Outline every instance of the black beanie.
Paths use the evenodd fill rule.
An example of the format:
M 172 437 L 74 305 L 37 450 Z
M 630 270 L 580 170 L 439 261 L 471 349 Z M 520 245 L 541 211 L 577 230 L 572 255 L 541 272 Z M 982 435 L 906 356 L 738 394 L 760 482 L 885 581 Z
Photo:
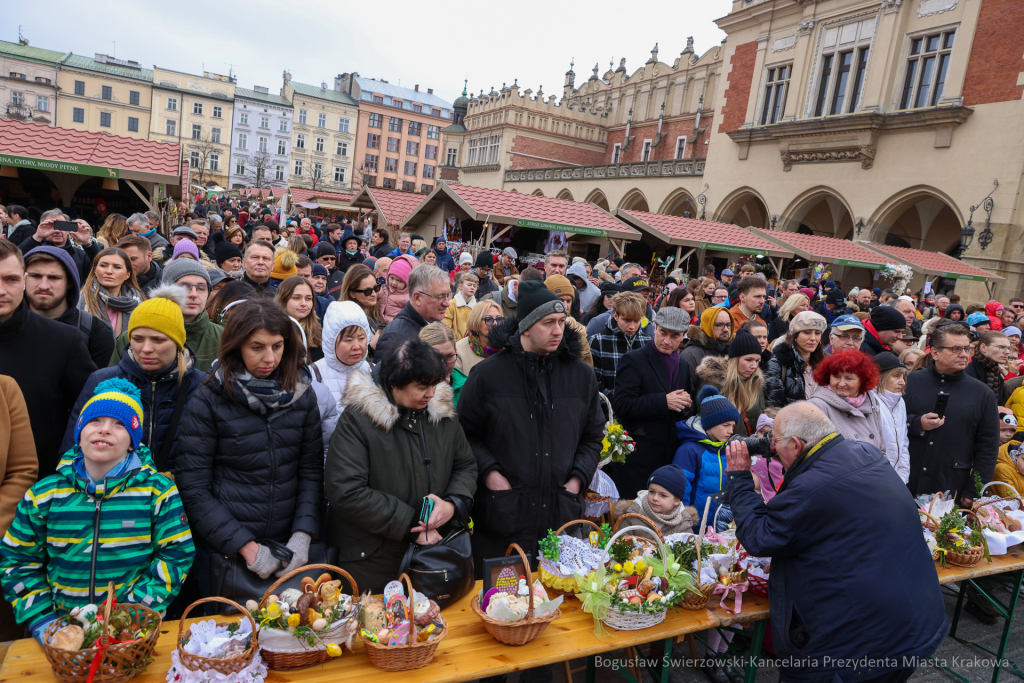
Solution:
M 878 306 L 871 311 L 870 316 L 870 320 L 876 331 L 904 330 L 906 327 L 906 320 L 903 314 L 893 307 L 887 306 Z
M 242 254 L 239 248 L 234 243 L 226 241 L 222 241 L 216 246 L 214 252 L 216 261 L 218 265 L 231 258 L 242 258 Z
M 760 355 L 762 351 L 761 346 L 757 339 L 748 331 L 744 329 L 740 329 L 733 338 L 728 347 L 728 358 L 737 358 L 745 355 L 752 354 Z
M 520 333 L 524 332 L 543 318 L 553 313 L 566 313 L 565 306 L 557 296 L 549 290 L 543 281 L 531 281 L 519 282 L 517 297 L 518 301 L 516 310 L 518 322 L 518 329 Z
M 839 305 L 844 302 L 844 298 L 842 293 L 836 289 L 832 289 L 825 297 L 825 303 L 833 305 Z
M 326 256 L 337 257 L 337 249 L 327 240 L 323 240 L 318 243 L 316 250 L 316 257 L 319 258 Z M 344 240 L 340 244 L 344 247 Z
M 482 268 L 487 268 L 489 269 L 493 268 L 494 262 L 490 251 L 486 250 L 482 250 L 478 255 L 475 262 L 475 267 Z

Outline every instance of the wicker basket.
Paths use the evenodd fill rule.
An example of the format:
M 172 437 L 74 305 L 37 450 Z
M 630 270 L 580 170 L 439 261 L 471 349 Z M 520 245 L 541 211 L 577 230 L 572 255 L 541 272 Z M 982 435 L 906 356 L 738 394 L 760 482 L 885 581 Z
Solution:
M 1004 509 L 1020 510 L 1024 509 L 1024 500 L 1014 487 L 1006 482 L 997 481 L 993 481 L 984 485 L 979 493 L 975 503 L 974 509 L 1007 501 L 1017 501 L 1017 507 L 1002 506 L 998 506 Z M 989 487 L 994 485 L 1001 486 L 1013 492 L 1014 496 L 1003 497 L 986 500 L 984 494 Z
M 565 577 L 549 572 L 538 563 L 538 574 L 542 584 L 548 588 L 550 592 L 556 595 L 572 596 L 576 593 L 574 576 Z M 600 528 L 592 521 L 584 519 L 579 519 L 568 522 L 555 531 L 556 537 L 571 526 L 579 524 L 589 525 L 600 533 Z M 560 582 L 571 583 L 573 588 L 567 590 L 559 586 L 556 582 Z
M 709 601 L 717 584 L 716 583 L 698 585 L 696 588 L 699 593 L 695 593 L 689 590 L 679 606 L 688 610 L 700 610 L 705 608 Z
M 534 618 L 533 576 L 528 558 L 518 544 L 513 543 L 506 551 L 506 557 L 514 550 L 519 553 L 526 569 L 526 577 L 529 590 L 529 609 L 525 618 L 516 622 L 505 622 L 493 619 L 481 609 L 479 596 L 473 598 L 471 602 L 472 608 L 483 623 L 485 630 L 497 640 L 508 645 L 523 645 L 531 641 L 543 632 L 551 622 L 560 617 L 562 612 L 558 609 L 546 616 L 538 618 Z
M 447 623 L 443 616 L 438 616 L 444 625 L 441 632 L 433 639 L 422 642 L 416 642 L 415 619 L 409 619 L 410 635 L 407 644 L 392 646 L 371 641 L 361 636 L 371 663 L 374 667 L 383 671 L 402 671 L 421 668 L 429 664 L 433 659 L 441 640 L 447 635 L 448 629 Z M 407 574 L 403 573 L 399 578 L 408 586 L 410 601 L 413 593 L 413 587 Z
M 618 517 L 612 529 L 613 534 L 618 531 L 623 520 L 630 518 L 636 518 L 651 528 L 647 528 L 640 526 L 633 526 L 632 528 L 656 535 L 657 541 L 653 539 L 635 535 L 627 535 L 623 537 L 624 541 L 637 543 L 648 548 L 656 549 L 664 543 L 664 537 L 656 523 L 648 517 L 638 513 L 627 513 Z
M 306 648 L 300 641 L 296 640 L 296 646 L 304 648 L 293 651 L 275 651 L 260 647 L 260 652 L 269 670 L 287 671 L 301 669 L 323 663 L 330 658 L 325 648 Z M 296 569 L 286 574 L 272 584 L 262 598 L 259 604 L 259 609 L 263 609 L 267 605 L 270 596 L 274 594 L 280 586 L 295 576 L 305 572 L 317 570 L 329 571 L 346 578 L 352 588 L 353 601 L 358 599 L 359 594 L 356 582 L 348 572 L 341 568 L 325 564 L 311 564 Z
M 651 627 L 664 621 L 668 608 L 666 604 L 665 608 L 656 613 L 640 612 L 611 608 L 602 620 L 605 625 L 617 630 L 638 630 Z M 623 535 L 628 531 L 650 531 L 645 527 L 637 525 L 629 526 L 615 532 L 606 545 L 605 554 L 607 555 L 611 546 L 619 536 Z M 663 566 L 668 567 L 670 560 L 662 539 L 661 533 L 657 532 L 658 539 L 657 544 L 661 554 Z M 619 521 L 628 516 L 636 516 L 650 522 L 647 518 L 633 513 L 619 517 Z
M 945 556 L 946 563 L 962 567 L 972 567 L 978 564 L 984 555 L 983 547 L 975 547 L 962 551 L 947 550 Z
M 44 653 L 51 665 L 56 679 L 64 683 L 121 683 L 143 672 L 151 661 L 154 649 L 160 634 L 161 618 L 159 614 L 145 606 L 134 604 L 124 604 L 120 607 L 129 614 L 132 629 L 149 628 L 149 633 L 146 637 L 124 643 L 110 643 L 111 635 L 108 631 L 109 618 L 112 605 L 117 600 L 113 582 L 109 582 L 103 610 L 103 623 L 101 636 L 92 648 L 75 651 L 70 651 L 52 647 L 48 644 L 54 633 L 65 625 L 79 623 L 68 617 L 63 617 L 47 626 L 44 637 Z
M 608 419 L 605 424 L 605 429 L 607 429 L 610 425 L 614 423 L 614 413 L 610 399 L 602 393 L 598 392 L 599 397 L 602 399 L 608 411 Z M 612 456 L 610 455 L 598 462 L 598 468 L 602 468 L 611 461 Z
M 180 617 L 177 644 L 177 651 L 180 663 L 182 667 L 191 671 L 213 671 L 226 675 L 239 673 L 251 664 L 258 650 L 258 642 L 257 625 L 248 610 L 231 600 L 223 597 L 213 596 L 195 601 L 186 608 Z M 252 624 L 252 633 L 249 646 L 245 651 L 223 658 L 214 658 L 197 655 L 187 652 L 183 646 L 188 642 L 185 636 L 186 617 L 193 608 L 205 602 L 221 602 L 237 609 Z

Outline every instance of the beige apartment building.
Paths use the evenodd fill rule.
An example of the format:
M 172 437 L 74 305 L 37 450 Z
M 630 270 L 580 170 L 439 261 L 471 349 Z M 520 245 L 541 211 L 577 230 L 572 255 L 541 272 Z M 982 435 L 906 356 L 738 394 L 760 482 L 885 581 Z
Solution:
M 190 182 L 210 187 L 212 183 L 227 189 L 228 184 L 234 98 L 236 85 L 234 78 L 208 72 L 201 76 L 155 67 L 153 73 L 153 106 L 150 129 L 151 139 L 180 144 L 190 169 Z
M 307 189 L 343 192 L 352 191 L 359 104 L 346 93 L 328 87 L 325 81 L 317 86 L 292 81 L 290 73 L 285 72 L 281 96 L 292 104 L 294 112 L 291 130 L 290 171 L 288 178 L 288 185 Z
M 994 295 L 1005 298 L 1024 290 L 1024 218 L 1024 4 L 1011 0 L 734 0 L 730 13 L 717 21 L 728 39 L 700 56 L 683 54 L 671 63 L 658 61 L 656 50 L 641 70 L 596 72 L 577 88 L 571 68 L 561 98 L 507 88 L 469 98 L 464 132 L 446 133 L 445 149 L 455 160 L 442 176 L 462 183 L 591 201 L 609 209 L 638 209 L 749 226 L 910 247 L 958 256 L 965 225 L 975 230 L 962 260 L 1006 279 L 995 283 Z M 955 289 L 969 301 L 988 297 L 981 282 L 939 279 L 937 290 Z M 839 266 L 832 273 L 848 286 L 869 284 L 871 270 Z M 659 253 L 663 246 L 646 234 L 642 241 Z
M 153 70 L 142 68 L 138 62 L 113 58 L 104 54 L 96 54 L 94 58 L 69 53 L 60 61 L 57 81 L 60 91 L 59 105 L 57 109 L 57 125 L 70 129 L 106 133 L 140 139 L 149 139 L 152 104 Z
M 27 40 L 17 43 L 0 41 L 0 118 L 34 122 L 44 125 L 56 125 L 57 89 L 57 66 L 65 53 L 30 46 Z

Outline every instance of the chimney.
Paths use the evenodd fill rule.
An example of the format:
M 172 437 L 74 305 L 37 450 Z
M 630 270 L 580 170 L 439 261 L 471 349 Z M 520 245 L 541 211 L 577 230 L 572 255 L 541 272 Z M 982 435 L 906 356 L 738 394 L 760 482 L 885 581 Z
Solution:
M 101 63 L 106 63 L 107 59 L 107 55 L 98 53 L 95 53 L 94 61 Z
M 269 89 L 268 87 L 260 86 L 254 86 L 254 90 L 257 92 L 264 94 L 269 94 Z
M 429 88 L 427 90 L 428 95 L 429 94 L 433 94 L 433 90 Z
M 414 90 L 417 92 L 419 92 L 419 86 L 417 83 L 414 87 Z

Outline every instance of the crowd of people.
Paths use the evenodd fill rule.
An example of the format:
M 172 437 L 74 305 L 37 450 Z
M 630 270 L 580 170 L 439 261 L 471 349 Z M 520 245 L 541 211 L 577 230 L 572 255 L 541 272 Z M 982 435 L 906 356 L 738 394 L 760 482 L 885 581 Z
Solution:
M 975 497 L 974 474 L 1024 490 L 1024 459 L 1015 425 L 1024 417 L 1021 365 L 1024 299 L 963 307 L 956 295 L 916 297 L 879 289 L 842 290 L 840 283 L 769 279 L 751 263 L 693 277 L 670 272 L 656 293 L 642 266 L 612 257 L 593 263 L 553 250 L 538 264 L 523 263 L 514 249 L 450 252 L 446 240 L 376 229 L 367 221 L 340 224 L 224 198 L 181 209 L 166 238 L 157 214 L 110 215 L 97 231 L 80 219 L 73 233 L 54 228 L 68 217 L 57 208 L 30 222 L 23 207 L 8 207 L 0 250 L 0 522 L 1 636 L 41 635 L 61 607 L 90 603 L 114 579 L 120 600 L 142 602 L 171 616 L 200 594 L 246 600 L 290 569 L 331 557 L 374 593 L 396 577 L 411 547 L 441 544 L 450 531 L 471 526 L 476 569 L 515 542 L 534 557 L 547 531 L 584 515 L 586 493 L 601 462 L 607 403 L 636 444 L 624 461 L 603 467 L 624 501 L 670 533 L 692 530 L 706 506 L 723 526 L 734 519 L 750 552 L 778 557 L 784 574 L 771 588 L 776 653 L 799 652 L 808 641 L 827 654 L 832 640 L 857 642 L 881 613 L 856 617 L 819 586 L 838 577 L 819 574 L 847 533 L 819 524 L 799 538 L 811 514 L 780 503 L 830 486 L 868 497 L 867 509 L 851 507 L 846 527 L 888 529 L 893 519 L 917 523 L 912 496 L 949 490 L 965 506 Z M 945 623 L 940 598 L 917 587 L 890 602 L 914 606 L 886 625 L 903 654 L 927 651 Z M 808 585 L 822 623 L 774 619 L 781 597 Z M 902 529 L 887 546 L 918 584 L 927 547 Z M 752 463 L 740 437 L 772 435 L 774 458 Z M 714 683 L 734 681 L 737 673 L 714 657 L 706 672 Z M 132 544 L 106 544 L 103 535 L 132 526 Z M 969 593 L 968 610 L 987 622 L 994 615 Z M 817 544 L 818 568 L 795 548 Z M 721 638 L 709 641 L 709 655 L 725 651 Z M 526 680 L 550 680 L 543 667 Z

